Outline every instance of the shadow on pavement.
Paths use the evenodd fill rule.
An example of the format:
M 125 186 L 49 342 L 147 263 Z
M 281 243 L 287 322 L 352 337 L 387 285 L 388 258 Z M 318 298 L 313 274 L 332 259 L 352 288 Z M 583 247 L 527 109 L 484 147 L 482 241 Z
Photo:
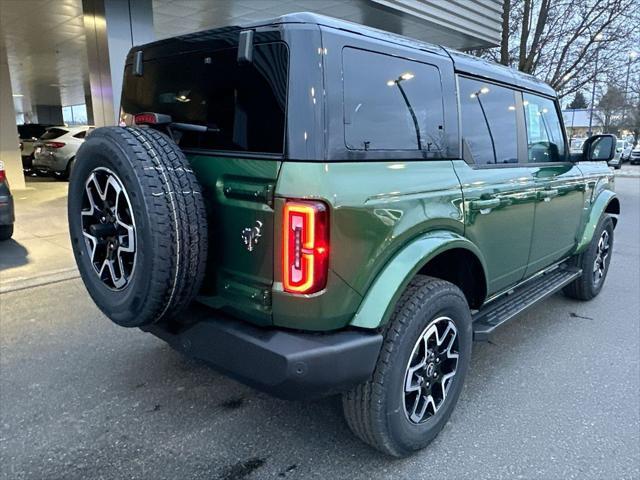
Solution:
M 29 253 L 27 249 L 23 245 L 12 239 L 1 243 L 0 244 L 0 271 L 21 266 L 27 264 L 29 261 L 28 257 Z

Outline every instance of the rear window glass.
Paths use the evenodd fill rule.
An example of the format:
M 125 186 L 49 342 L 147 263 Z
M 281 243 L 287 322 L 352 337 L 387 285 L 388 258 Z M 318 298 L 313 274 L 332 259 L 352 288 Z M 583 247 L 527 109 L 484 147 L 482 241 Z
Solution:
M 84 130 L 72 136 L 75 138 L 82 139 L 84 139 L 88 132 L 88 130 Z
M 38 124 L 24 124 L 18 126 L 19 138 L 24 139 L 39 138 L 46 130 L 47 126 Z
M 55 139 L 67 133 L 67 130 L 66 130 L 59 128 L 50 128 L 39 138 L 42 140 L 50 140 Z
M 391 56 L 346 47 L 343 52 L 344 111 L 345 141 L 347 148 L 354 150 L 421 150 L 429 152 L 440 152 L 444 145 L 444 128 L 442 94 L 439 70 L 434 66 Z
M 211 52 L 202 52 L 151 60 L 144 63 L 142 78 L 131 75 L 131 67 L 127 68 L 123 90 L 122 107 L 125 113 L 131 114 L 151 112 L 171 115 L 173 122 L 187 123 L 208 126 L 207 132 L 181 131 L 176 133 L 181 147 L 259 153 L 284 153 L 288 65 L 288 50 L 283 42 L 255 45 L 252 63 L 239 64 L 237 60 L 237 49 L 233 48 Z

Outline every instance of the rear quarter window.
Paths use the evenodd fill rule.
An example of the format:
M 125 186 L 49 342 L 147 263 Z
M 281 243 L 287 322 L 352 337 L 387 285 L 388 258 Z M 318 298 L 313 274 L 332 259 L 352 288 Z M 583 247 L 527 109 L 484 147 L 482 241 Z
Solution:
M 344 133 L 346 147 L 351 150 L 420 150 L 430 152 L 440 152 L 445 148 L 444 133 L 444 116 L 441 81 L 439 70 L 436 66 L 387 55 L 348 47 L 343 50 Z
M 237 48 L 232 48 L 208 52 L 201 52 L 145 61 L 142 77 L 132 76 L 130 67 L 126 68 L 122 102 L 123 111 L 129 114 L 148 112 L 169 114 L 173 121 L 207 126 L 208 130 L 204 132 L 183 131 L 177 133 L 180 147 L 188 148 L 259 153 L 283 154 L 284 145 L 288 71 L 288 53 L 286 45 L 281 42 L 254 45 L 252 63 L 239 64 L 237 60 Z

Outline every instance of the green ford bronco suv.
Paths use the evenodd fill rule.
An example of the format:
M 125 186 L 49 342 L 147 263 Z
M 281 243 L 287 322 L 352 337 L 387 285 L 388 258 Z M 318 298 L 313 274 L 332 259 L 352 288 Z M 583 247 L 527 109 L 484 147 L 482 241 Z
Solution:
M 556 94 L 549 86 L 527 75 L 440 47 L 330 18 L 301 12 L 246 26 L 222 28 L 164 40 L 131 49 L 125 66 L 122 101 L 122 126 L 96 129 L 80 148 L 69 188 L 69 222 L 74 253 L 82 278 L 93 300 L 108 317 L 123 327 L 137 327 L 251 385 L 283 398 L 307 398 L 341 392 L 347 423 L 361 439 L 385 453 L 401 457 L 426 446 L 444 426 L 454 408 L 468 370 L 473 339 L 485 339 L 496 327 L 558 290 L 577 300 L 589 300 L 601 291 L 610 262 L 619 205 L 607 161 L 616 153 L 614 136 L 591 136 L 580 155 L 570 155 Z

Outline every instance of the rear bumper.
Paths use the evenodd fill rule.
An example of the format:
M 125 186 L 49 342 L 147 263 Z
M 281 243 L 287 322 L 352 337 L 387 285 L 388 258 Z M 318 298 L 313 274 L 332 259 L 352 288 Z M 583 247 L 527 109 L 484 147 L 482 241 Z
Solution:
M 63 172 L 66 168 L 68 162 L 67 158 L 58 154 L 54 154 L 49 152 L 45 152 L 34 156 L 32 164 L 32 168 L 39 170 L 45 171 L 58 172 Z
M 143 329 L 166 341 L 174 348 L 190 356 L 203 360 L 240 381 L 278 397 L 288 399 L 303 399 L 314 398 L 347 390 L 367 380 L 373 372 L 382 343 L 382 335 L 374 332 L 349 330 L 322 334 L 314 333 L 305 333 L 258 327 L 236 320 L 213 311 L 198 308 L 189 313 L 195 322 L 173 333 L 167 326 L 157 325 L 148 326 Z

